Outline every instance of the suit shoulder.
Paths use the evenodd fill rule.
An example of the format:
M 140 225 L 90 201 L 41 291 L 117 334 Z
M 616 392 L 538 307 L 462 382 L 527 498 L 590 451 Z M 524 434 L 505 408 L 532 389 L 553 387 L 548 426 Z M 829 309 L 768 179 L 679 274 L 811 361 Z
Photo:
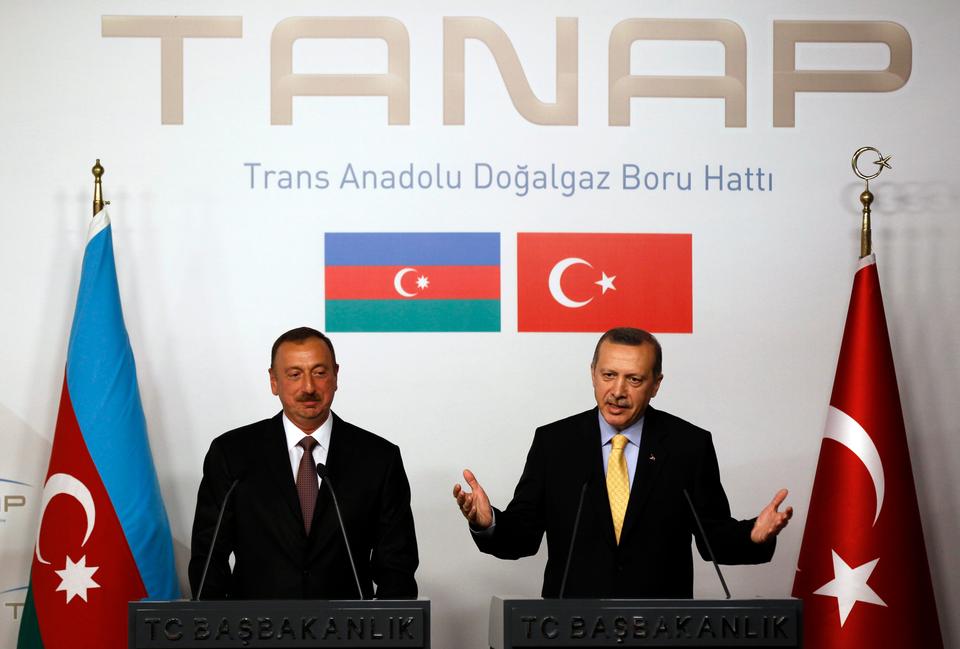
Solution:
M 384 438 L 376 434 L 345 421 L 335 415 L 334 422 L 333 435 L 348 437 L 353 446 L 377 452 L 399 452 L 399 447 L 395 444 Z
M 596 421 L 598 411 L 596 407 L 591 409 L 571 415 L 555 421 L 540 426 L 539 429 L 556 429 L 576 427 L 581 426 L 586 422 Z
M 675 441 L 686 444 L 711 444 L 712 435 L 709 431 L 675 415 L 664 411 L 649 408 L 646 414 L 648 425 L 662 431 Z
M 685 430 L 703 435 L 710 435 L 709 431 L 688 421 L 670 413 L 660 410 L 649 408 L 647 416 L 664 426 L 680 430 Z
M 282 424 L 278 416 L 249 424 L 226 432 L 213 439 L 204 460 L 204 474 L 221 472 L 234 477 L 246 475 L 254 467 L 261 465 L 266 454 L 270 454 L 275 450 L 279 451 L 284 449 Z
M 554 440 L 558 436 L 571 435 L 575 435 L 584 431 L 592 431 L 598 427 L 597 421 L 598 413 L 597 408 L 593 408 L 538 427 L 535 434 L 535 438 L 549 437 Z
M 234 448 L 251 444 L 262 442 L 264 433 L 274 429 L 279 425 L 282 429 L 282 424 L 277 421 L 278 417 L 272 417 L 239 427 L 226 432 L 216 437 L 211 443 L 211 447 L 216 446 L 224 448 Z

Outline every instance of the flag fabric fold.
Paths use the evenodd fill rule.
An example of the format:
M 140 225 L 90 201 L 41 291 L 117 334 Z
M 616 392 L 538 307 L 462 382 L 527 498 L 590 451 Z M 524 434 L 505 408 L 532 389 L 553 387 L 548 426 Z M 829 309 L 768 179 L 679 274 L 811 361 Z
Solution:
M 804 601 L 804 645 L 821 649 L 843 649 L 885 647 L 920 647 L 934 649 L 943 647 L 931 581 L 875 257 L 871 254 L 862 259 L 854 278 L 853 288 L 792 594 Z
M 83 260 L 76 307 L 68 346 L 66 367 L 50 461 L 42 496 L 40 519 L 28 593 L 21 623 L 17 649 L 106 648 L 127 646 L 127 601 L 142 599 L 172 599 L 180 597 L 169 526 L 151 455 L 136 377 L 136 369 L 121 310 L 109 217 L 104 209 L 92 219 Z

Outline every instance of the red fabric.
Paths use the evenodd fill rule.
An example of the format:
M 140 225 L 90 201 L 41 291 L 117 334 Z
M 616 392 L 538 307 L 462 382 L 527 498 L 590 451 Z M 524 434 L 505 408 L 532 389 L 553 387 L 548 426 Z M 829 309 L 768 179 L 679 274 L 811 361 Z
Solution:
M 325 295 L 327 300 L 348 299 L 500 299 L 500 268 L 496 266 L 425 266 L 412 267 L 398 266 L 327 266 L 325 270 Z M 400 288 L 413 296 L 404 296 L 396 290 L 396 276 L 405 268 L 413 268 L 412 272 L 403 273 L 400 279 Z M 428 285 L 422 289 L 418 288 L 417 279 L 422 276 L 427 279 Z
M 692 333 L 692 236 L 687 234 L 518 233 L 518 331 L 561 331 L 600 332 L 618 326 L 636 326 L 653 332 Z M 581 307 L 564 306 L 551 291 L 549 280 L 551 273 L 563 259 L 583 260 L 567 267 L 560 278 L 561 295 L 573 302 L 591 301 Z M 604 274 L 612 278 L 614 288 L 606 291 L 598 283 Z
M 39 534 L 39 551 L 48 564 L 39 562 L 35 552 L 32 565 L 31 583 L 43 645 L 47 649 L 94 649 L 125 648 L 127 644 L 127 601 L 143 599 L 147 594 L 116 514 L 83 439 L 74 412 L 65 380 L 61 400 L 46 483 L 45 496 L 52 490 L 50 478 L 57 474 L 67 474 L 82 483 L 90 493 L 95 509 L 93 530 L 88 540 L 83 542 L 89 520 L 79 499 L 63 494 L 53 496 L 44 511 Z M 68 556 L 73 563 L 80 563 L 84 558 L 87 569 L 97 567 L 89 578 L 99 586 L 86 589 L 86 602 L 77 593 L 67 602 L 68 591 L 56 591 L 63 580 L 56 572 L 65 569 Z
M 860 453 L 832 438 L 823 439 L 792 595 L 804 599 L 804 645 L 824 649 L 907 647 L 934 649 L 943 646 L 929 571 L 905 431 L 876 265 L 870 262 L 856 273 L 830 405 L 853 419 L 869 436 L 882 464 L 883 499 L 877 516 L 878 498 L 874 480 Z M 852 569 L 877 561 L 865 583 L 884 604 L 855 601 L 841 625 L 840 598 L 829 594 L 816 594 L 835 579 L 835 554 Z

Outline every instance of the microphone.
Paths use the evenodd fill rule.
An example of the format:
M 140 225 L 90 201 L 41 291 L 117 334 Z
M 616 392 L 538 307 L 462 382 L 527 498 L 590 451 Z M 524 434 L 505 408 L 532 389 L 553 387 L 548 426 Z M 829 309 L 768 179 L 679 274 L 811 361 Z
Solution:
M 323 484 L 327 485 L 333 501 L 340 528 L 347 551 L 350 564 L 358 591 L 360 600 L 365 600 L 360 583 L 355 563 L 347 536 L 345 526 L 341 514 L 337 499 L 331 482 L 329 478 L 326 466 L 322 463 L 317 463 L 317 473 Z
M 566 583 L 571 563 L 579 524 L 581 516 L 586 489 L 589 481 L 585 481 L 581 487 L 578 506 L 575 518 L 572 535 L 560 588 L 558 598 L 562 599 L 564 595 Z
M 241 479 L 237 478 L 231 484 L 224 498 L 220 508 L 214 531 L 213 536 L 199 585 L 194 601 L 199 601 L 203 589 L 214 550 L 227 504 L 232 493 Z
M 696 510 L 685 487 L 683 492 L 700 533 L 706 547 L 709 556 L 714 566 L 727 599 L 731 599 L 731 595 L 729 590 L 720 570 L 718 562 L 716 560 L 708 539 Z

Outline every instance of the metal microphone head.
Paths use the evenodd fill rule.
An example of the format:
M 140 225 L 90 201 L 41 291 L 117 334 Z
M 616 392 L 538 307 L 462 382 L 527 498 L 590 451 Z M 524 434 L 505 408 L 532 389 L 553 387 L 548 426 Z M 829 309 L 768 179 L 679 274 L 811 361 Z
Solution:
M 317 463 L 317 473 L 320 479 L 326 479 L 328 474 L 326 466 L 322 463 Z

